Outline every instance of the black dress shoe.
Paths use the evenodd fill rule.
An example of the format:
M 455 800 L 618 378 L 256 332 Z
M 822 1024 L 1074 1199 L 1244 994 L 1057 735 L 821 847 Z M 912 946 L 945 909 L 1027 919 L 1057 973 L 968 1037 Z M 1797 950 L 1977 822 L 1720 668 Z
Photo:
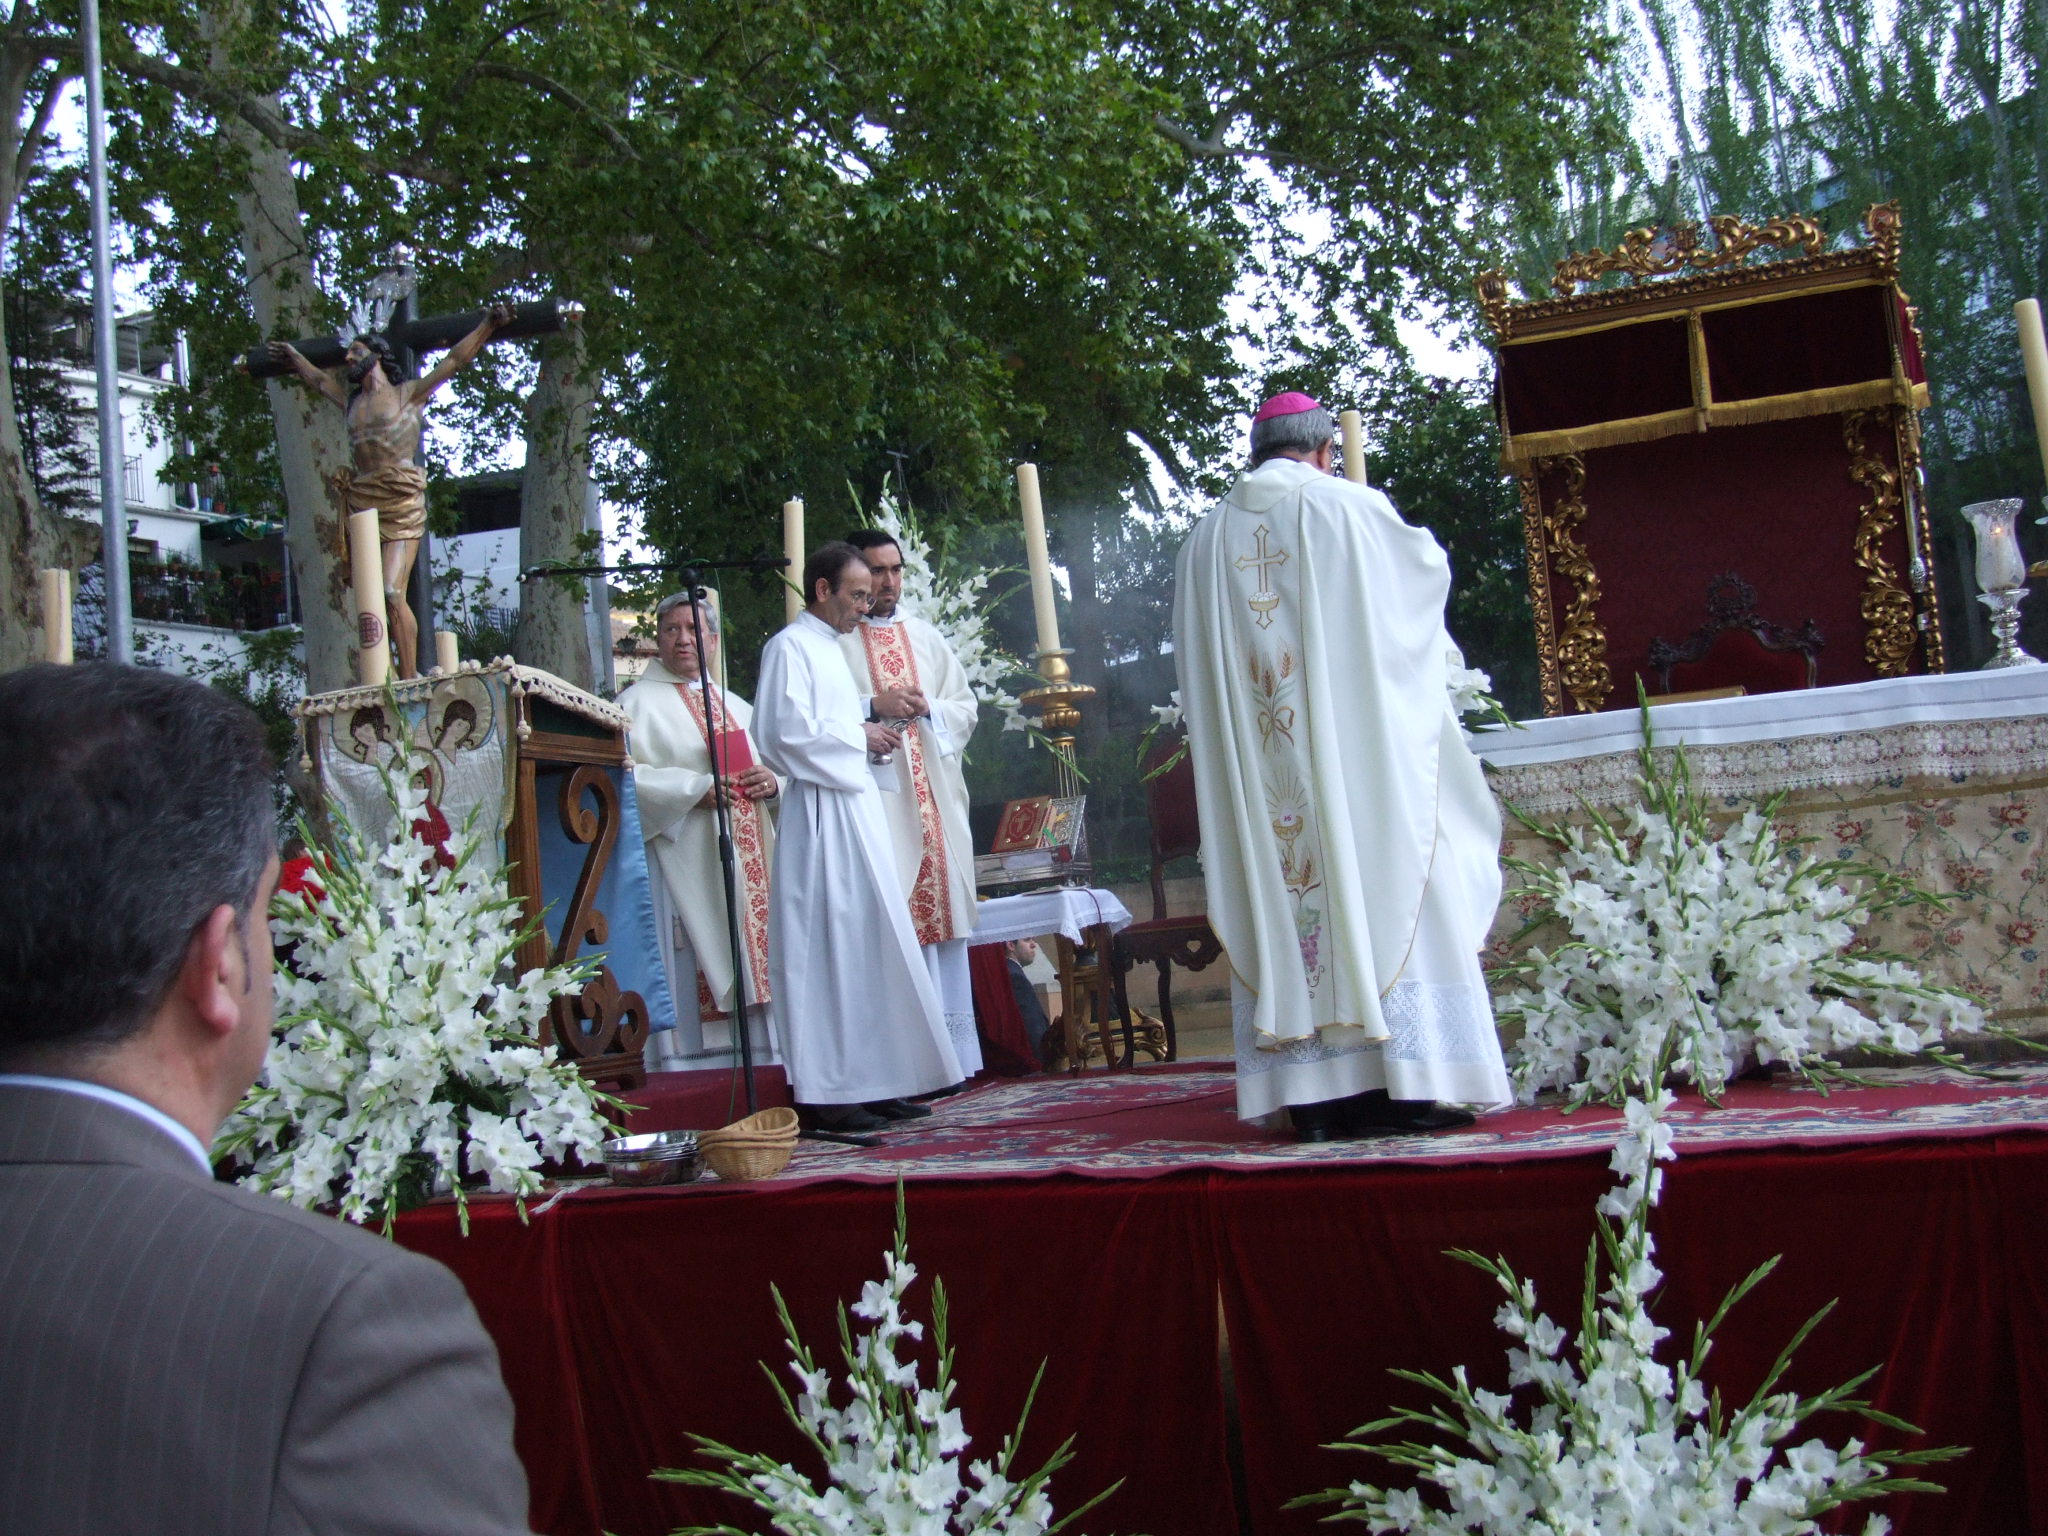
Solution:
M 1427 1134 L 1462 1128 L 1473 1124 L 1476 1118 L 1469 1112 L 1441 1105 L 1431 1100 L 1394 1100 L 1383 1090 L 1371 1090 L 1341 1102 L 1343 1118 L 1350 1132 L 1358 1135 Z
M 863 1106 L 869 1113 L 887 1121 L 903 1121 L 929 1117 L 933 1111 L 926 1105 L 901 1099 L 886 1099 L 867 1103 Z
M 859 1104 L 801 1107 L 801 1113 L 805 1124 L 814 1129 L 842 1133 L 857 1133 L 870 1132 L 886 1128 L 890 1122 Z
M 1288 1112 L 1298 1143 L 1323 1143 L 1341 1139 L 1346 1133 L 1342 1100 L 1290 1105 Z

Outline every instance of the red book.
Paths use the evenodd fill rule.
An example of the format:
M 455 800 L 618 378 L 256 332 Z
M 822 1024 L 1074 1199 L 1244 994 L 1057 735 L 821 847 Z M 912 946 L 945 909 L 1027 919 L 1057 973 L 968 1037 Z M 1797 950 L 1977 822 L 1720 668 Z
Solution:
M 755 760 L 745 731 L 740 728 L 729 728 L 718 733 L 716 758 L 719 770 L 726 776 L 735 775 L 743 770 L 754 766 Z

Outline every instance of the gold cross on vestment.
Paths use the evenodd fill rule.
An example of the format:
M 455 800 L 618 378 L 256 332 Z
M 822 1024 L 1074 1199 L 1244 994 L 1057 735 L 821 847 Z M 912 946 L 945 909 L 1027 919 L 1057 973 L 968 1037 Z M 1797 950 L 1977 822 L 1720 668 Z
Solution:
M 1248 602 L 1257 615 L 1256 622 L 1264 629 L 1272 625 L 1272 611 L 1278 606 L 1279 597 L 1270 584 L 1270 569 L 1286 563 L 1290 556 L 1284 549 L 1275 551 L 1268 548 L 1269 527 L 1260 523 L 1255 532 L 1255 554 L 1236 556 L 1234 564 L 1241 570 L 1258 569 L 1259 592 Z

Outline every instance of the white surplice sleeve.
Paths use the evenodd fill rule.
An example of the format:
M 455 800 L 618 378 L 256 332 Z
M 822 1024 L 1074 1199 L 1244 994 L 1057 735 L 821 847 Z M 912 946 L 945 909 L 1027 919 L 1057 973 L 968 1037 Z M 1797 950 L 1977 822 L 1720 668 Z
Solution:
M 866 736 L 859 721 L 833 718 L 826 713 L 816 671 L 819 659 L 790 629 L 773 636 L 764 650 L 752 721 L 752 734 L 768 766 L 782 778 L 792 778 L 848 793 L 860 793 L 874 782 L 869 770 Z M 842 662 L 836 650 L 828 654 L 836 665 Z
M 953 650 L 932 626 L 920 623 L 912 638 L 926 642 L 918 647 L 920 677 L 927 698 L 933 734 L 943 755 L 963 754 L 979 721 L 979 703 Z

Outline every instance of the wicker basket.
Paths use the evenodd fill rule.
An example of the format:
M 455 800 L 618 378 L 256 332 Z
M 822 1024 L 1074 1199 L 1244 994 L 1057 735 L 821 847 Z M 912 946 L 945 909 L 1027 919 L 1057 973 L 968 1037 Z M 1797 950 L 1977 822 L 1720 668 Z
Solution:
M 702 1133 L 698 1140 L 699 1155 L 722 1181 L 741 1181 L 770 1178 L 781 1172 L 790 1161 L 798 1135 L 799 1124 L 796 1112 L 788 1108 L 766 1109 L 725 1127 Z

